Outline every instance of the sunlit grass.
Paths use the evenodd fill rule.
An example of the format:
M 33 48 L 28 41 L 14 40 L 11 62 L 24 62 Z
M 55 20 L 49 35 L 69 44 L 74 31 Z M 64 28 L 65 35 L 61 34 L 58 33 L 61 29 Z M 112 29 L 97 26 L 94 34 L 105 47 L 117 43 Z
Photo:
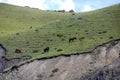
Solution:
M 110 7 L 103 9 L 90 12 L 71 14 L 73 13 L 62 13 L 47 11 L 42 11 L 37 9 L 33 9 L 20 7 L 13 6 L 4 4 L 0 4 L 0 43 L 4 44 L 5 46 L 8 50 L 8 57 L 18 57 L 22 55 L 31 55 L 33 59 L 37 58 L 48 57 L 63 54 L 65 54 L 80 53 L 92 50 L 94 47 L 103 43 L 111 40 L 120 38 L 120 11 L 120 6 L 119 4 L 112 7 Z M 21 48 L 22 52 L 21 54 L 17 54 L 13 51 L 17 48 Z M 43 50 L 46 46 L 50 47 L 50 49 L 48 53 L 44 53 Z M 72 38 L 70 37 L 75 37 L 78 39 L 73 42 L 69 43 L 69 38 Z M 35 54 L 34 51 L 37 50 Z

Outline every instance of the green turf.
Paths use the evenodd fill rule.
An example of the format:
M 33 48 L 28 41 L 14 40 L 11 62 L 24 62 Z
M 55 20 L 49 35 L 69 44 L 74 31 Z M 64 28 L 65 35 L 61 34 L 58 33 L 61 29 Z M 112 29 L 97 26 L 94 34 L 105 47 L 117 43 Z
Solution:
M 0 43 L 4 44 L 5 46 L 8 50 L 8 57 L 17 57 L 23 55 L 31 55 L 33 59 L 34 58 L 45 57 L 53 56 L 61 54 L 65 54 L 80 53 L 92 50 L 94 47 L 108 41 L 115 39 L 119 39 L 120 37 L 120 4 L 115 5 L 113 6 L 98 10 L 89 12 L 75 13 L 64 13 L 48 11 L 43 11 L 41 10 L 28 8 L 15 6 L 6 4 L 0 3 Z M 50 51 L 47 53 L 41 54 L 43 53 L 43 49 L 48 46 L 50 47 Z M 17 48 L 19 48 L 22 50 L 22 54 L 17 54 L 13 51 Z M 70 37 L 75 37 L 78 39 L 71 43 L 69 43 L 69 38 L 72 38 Z

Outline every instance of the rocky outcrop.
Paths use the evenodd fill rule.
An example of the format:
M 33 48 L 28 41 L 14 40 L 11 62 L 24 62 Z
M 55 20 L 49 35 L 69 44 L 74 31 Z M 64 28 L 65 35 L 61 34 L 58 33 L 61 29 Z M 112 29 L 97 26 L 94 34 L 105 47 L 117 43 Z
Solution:
M 120 40 L 113 40 L 115 41 L 110 41 L 110 42 L 99 46 L 95 48 L 92 52 L 88 52 L 81 54 L 65 56 L 61 56 L 50 58 L 51 59 L 35 60 L 33 61 L 20 66 L 19 67 L 18 69 L 12 69 L 12 70 L 7 72 L 7 73 L 2 74 L 2 76 L 0 78 L 6 80 L 82 80 L 81 76 L 85 80 L 83 76 L 84 75 L 89 75 L 90 73 L 94 73 L 95 71 L 113 63 L 118 57 L 119 59 L 120 47 Z M 103 72 L 98 72 L 98 74 L 103 74 Z M 116 69 L 116 71 L 119 71 L 119 69 Z M 95 78 L 94 80 L 98 80 L 100 80 Z M 91 79 L 89 80 L 93 80 L 94 79 Z M 119 63 L 118 65 L 120 65 Z M 114 70 L 114 67 L 113 68 Z M 97 73 L 96 74 L 97 76 Z
M 6 52 L 7 52 L 6 48 L 2 46 L 4 45 L 0 44 L 0 60 L 1 58 L 6 56 Z
M 120 58 L 117 59 L 111 63 L 111 64 L 99 69 L 92 73 L 88 75 L 81 77 L 80 80 L 120 80 Z
M 4 70 L 5 66 L 5 59 L 7 50 L 4 48 L 2 44 L 0 44 L 0 72 L 1 74 Z

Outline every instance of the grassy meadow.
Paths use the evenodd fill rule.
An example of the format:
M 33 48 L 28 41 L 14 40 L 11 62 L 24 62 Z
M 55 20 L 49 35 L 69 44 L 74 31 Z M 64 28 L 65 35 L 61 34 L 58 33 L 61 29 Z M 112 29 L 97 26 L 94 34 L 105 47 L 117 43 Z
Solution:
M 108 41 L 115 39 L 119 39 L 120 37 L 120 4 L 119 4 L 102 9 L 97 10 L 88 12 L 74 13 L 66 13 L 50 11 L 44 11 L 34 8 L 23 7 L 15 6 L 7 4 L 0 3 L 0 43 L 4 45 L 7 48 L 8 52 L 7 57 L 13 58 L 25 55 L 29 55 L 32 56 L 32 59 L 46 57 L 53 56 L 61 54 L 65 54 L 80 53 L 92 50 L 96 46 Z M 22 52 L 21 54 L 16 54 L 15 51 L 16 48 L 20 48 Z M 73 38 L 71 37 L 76 37 L 77 39 L 73 42 L 69 43 L 69 38 Z M 43 51 L 44 47 L 45 49 L 46 47 L 50 47 L 50 48 L 49 52 L 45 53 Z

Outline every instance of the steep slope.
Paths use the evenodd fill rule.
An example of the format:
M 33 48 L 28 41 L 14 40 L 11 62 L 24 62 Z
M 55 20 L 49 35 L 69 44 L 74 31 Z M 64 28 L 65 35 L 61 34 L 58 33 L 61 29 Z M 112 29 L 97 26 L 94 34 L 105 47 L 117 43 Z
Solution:
M 0 28 L 1 32 L 0 43 L 4 44 L 5 46 L 8 50 L 8 57 L 18 57 L 22 55 L 28 55 L 32 56 L 32 59 L 53 56 L 61 54 L 65 54 L 80 53 L 92 50 L 95 46 L 99 45 L 113 39 L 119 39 L 120 37 L 120 31 L 119 33 L 120 27 L 120 12 L 119 7 L 120 9 L 120 4 L 119 4 L 106 8 L 90 12 L 82 13 L 62 13 L 47 11 L 40 11 L 40 10 L 23 7 L 19 7 L 6 4 L 0 4 L 1 8 L 0 15 Z M 20 48 L 22 52 L 21 54 L 17 54 L 14 52 L 16 48 Z M 50 49 L 48 53 L 44 53 L 43 51 L 45 47 L 49 47 Z M 73 37 L 77 39 L 69 43 L 69 39 Z
M 82 79 L 79 77 L 90 74 L 101 69 L 99 68 L 101 68 L 105 71 L 110 69 L 113 70 L 117 69 L 117 73 L 113 73 L 114 76 L 110 76 L 109 80 L 115 80 L 115 76 L 119 78 L 116 80 L 120 80 L 119 79 L 120 74 L 119 76 L 120 68 L 119 70 L 120 62 L 120 53 L 119 55 L 120 49 L 120 40 L 115 40 L 97 47 L 91 52 L 86 53 L 82 54 L 74 55 L 64 56 L 60 56 L 48 59 L 35 60 L 27 63 L 18 67 L 18 69 L 15 67 L 13 68 L 9 71 L 5 73 L 0 76 L 0 79 L 7 80 L 42 80 L 86 80 L 89 79 L 85 77 L 85 79 L 84 78 Z M 102 76 L 98 74 L 98 75 L 99 76 L 94 76 L 95 78 L 89 80 L 98 80 L 98 78 L 99 77 L 101 77 Z M 99 79 L 100 80 L 106 80 L 104 77 L 103 79 Z M 104 66 L 108 66 L 105 68 L 104 70 Z M 114 79 L 110 79 L 110 78 L 114 78 Z M 117 62 L 116 60 L 117 58 Z M 91 76 L 90 78 L 92 78 Z

